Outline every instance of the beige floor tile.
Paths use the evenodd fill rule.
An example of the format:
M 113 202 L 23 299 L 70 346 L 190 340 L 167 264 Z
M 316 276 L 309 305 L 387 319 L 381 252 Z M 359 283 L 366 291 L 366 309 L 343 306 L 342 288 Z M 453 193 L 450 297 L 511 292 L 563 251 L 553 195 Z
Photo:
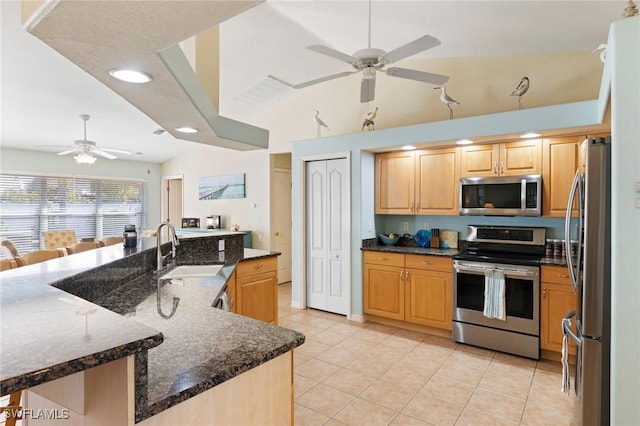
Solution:
M 319 426 L 323 425 L 328 421 L 328 417 L 310 409 L 301 405 L 296 403 L 294 406 L 294 424 L 297 426 Z
M 378 380 L 362 392 L 359 397 L 393 410 L 399 412 L 416 393 L 416 391 L 409 390 L 386 381 Z
M 465 408 L 456 423 L 456 426 L 510 426 L 517 425 L 517 422 L 511 422 L 505 419 L 498 418 L 476 410 Z
M 321 343 L 313 341 L 306 339 L 304 343 L 300 346 L 294 349 L 294 353 L 309 357 L 312 357 L 329 349 L 332 346 Z
M 497 352 L 487 349 L 464 344 L 460 344 L 457 348 L 458 351 L 466 352 L 482 356 L 488 358 L 493 359 Z
M 347 425 L 352 426 L 385 426 L 389 424 L 396 414 L 394 411 L 370 402 L 360 398 L 356 398 L 342 409 L 333 417 L 337 420 L 342 422 Z
M 440 367 L 435 374 L 436 376 L 465 383 L 472 386 L 477 386 L 485 373 L 485 369 L 473 369 L 465 366 L 462 364 L 454 363 L 452 364 L 446 364 Z
M 293 356 L 294 363 L 294 367 L 311 359 L 311 357 L 301 354 L 295 351 L 294 352 L 294 358 Z
M 491 362 L 491 358 L 486 356 L 488 354 L 479 354 L 475 352 L 472 352 L 461 350 L 462 346 L 460 346 L 451 355 L 447 360 L 444 365 L 450 364 L 454 364 L 463 365 L 468 368 L 479 369 L 487 369 Z
M 323 381 L 325 385 L 335 388 L 341 391 L 346 392 L 355 396 L 360 394 L 364 390 L 375 381 L 375 378 L 367 376 L 351 370 L 345 369 L 341 369 Z
M 554 387 L 542 386 L 534 384 L 531 387 L 527 402 L 572 412 L 574 410 L 575 402 L 575 398 L 572 393 L 568 396 L 561 392 L 561 387 L 559 386 Z
M 526 366 L 531 368 L 535 368 L 537 364 L 536 360 L 531 359 L 513 355 L 497 352 L 493 360 L 494 364 L 495 363 Z
M 420 342 L 424 341 L 427 336 L 427 334 L 420 332 L 412 330 L 402 329 L 398 329 L 393 335 L 398 337 L 402 337 Z
M 330 417 L 332 416 L 353 400 L 354 396 L 323 384 L 321 383 L 316 386 L 297 399 L 296 402 L 308 408 Z
M 574 419 L 574 412 L 555 409 L 528 402 L 526 405 L 523 417 L 521 424 L 529 426 L 572 426 L 575 424 Z
M 381 345 L 392 348 L 394 351 L 409 352 L 415 348 L 420 342 L 415 340 L 399 336 L 395 334 L 389 336 L 381 342 Z
M 349 369 L 371 377 L 379 377 L 395 365 L 395 361 L 382 359 L 376 354 L 369 354 L 367 355 L 362 355 L 350 362 L 346 367 Z
M 522 416 L 525 404 L 525 400 L 511 397 L 498 393 L 483 389 L 477 388 L 468 403 L 467 408 L 483 412 L 487 414 L 514 422 L 519 422 Z
M 369 343 L 378 344 L 389 336 L 389 334 L 373 330 L 367 329 L 366 328 L 359 331 L 352 336 L 355 338 Z
M 319 382 L 315 380 L 307 378 L 298 374 L 294 374 L 294 398 L 297 398 L 318 384 Z
M 332 418 L 328 420 L 323 426 L 345 426 L 345 423 L 340 422 Z
M 289 320 L 290 319 L 299 323 L 306 323 L 316 318 L 317 318 L 313 312 L 307 309 L 303 309 L 305 310 L 300 310 L 299 312 L 289 316 Z
M 287 306 L 279 306 L 278 310 L 278 314 L 279 320 L 280 322 L 280 319 L 285 318 L 299 312 L 301 310 Z
M 459 344 L 455 342 L 450 338 L 432 335 L 427 335 L 424 340 L 424 343 L 428 343 L 434 345 L 440 346 L 446 348 L 452 349 L 456 349 Z
M 533 379 L 533 384 L 557 388 L 561 388 L 562 384 L 562 374 L 559 372 L 554 372 L 538 369 L 535 372 Z M 572 380 L 572 386 L 573 384 L 573 378 Z
M 463 408 L 463 406 L 421 393 L 418 393 L 407 405 L 402 411 L 402 413 L 417 418 L 434 425 L 453 425 L 458 417 Z
M 315 358 L 341 367 L 344 367 L 350 363 L 350 362 L 359 357 L 358 353 L 337 347 L 331 347 L 325 351 L 315 356 Z
M 397 327 L 391 326 L 383 324 L 380 324 L 372 322 L 367 322 L 366 324 L 365 322 L 365 327 L 370 330 L 377 331 L 389 335 L 394 333 L 398 331 L 400 329 Z
M 493 364 L 492 362 L 477 387 L 517 398 L 526 399 L 529 393 L 534 371 L 532 368 L 522 365 L 522 366 L 510 364 Z
M 330 327 L 327 331 L 329 331 L 347 336 L 351 336 L 359 331 L 364 327 L 363 323 L 359 323 L 351 321 L 347 322 L 341 322 L 337 323 Z
M 312 340 L 329 345 L 334 346 L 344 340 L 347 336 L 332 332 L 327 330 L 324 330 L 312 336 L 309 336 L 309 340 Z
M 366 354 L 370 353 L 375 350 L 376 345 L 371 343 L 356 339 L 352 336 L 339 343 L 335 347 L 341 348 L 360 354 Z
M 448 347 L 433 343 L 426 339 L 414 348 L 411 352 L 417 355 L 424 355 L 432 359 L 435 358 L 443 361 L 449 358 L 455 351 L 455 347 Z
M 390 424 L 390 426 L 428 426 L 429 424 L 421 420 L 409 416 L 405 414 L 399 413 Z
M 405 366 L 403 362 L 391 368 L 379 378 L 412 391 L 416 391 L 420 390 L 433 374 L 435 369 L 428 371 L 421 369 L 416 369 L 409 366 Z
M 292 321 L 287 328 L 303 333 L 307 339 L 312 337 L 324 331 L 323 329 L 310 325 L 310 323 L 297 323 Z
M 423 386 L 420 392 L 428 395 L 449 401 L 459 405 L 465 405 L 473 393 L 475 388 L 470 385 L 441 377 L 434 376 Z
M 314 318 L 306 323 L 310 325 L 325 330 L 338 323 L 336 320 L 332 319 L 324 318 L 320 316 Z
M 562 365 L 561 363 L 556 361 L 546 360 L 540 359 L 535 367 L 538 369 L 553 372 L 561 373 L 562 371 Z
M 340 367 L 335 365 L 331 364 L 312 358 L 306 362 L 301 364 L 297 366 L 294 373 L 316 381 L 322 381 L 332 375 L 340 369 Z

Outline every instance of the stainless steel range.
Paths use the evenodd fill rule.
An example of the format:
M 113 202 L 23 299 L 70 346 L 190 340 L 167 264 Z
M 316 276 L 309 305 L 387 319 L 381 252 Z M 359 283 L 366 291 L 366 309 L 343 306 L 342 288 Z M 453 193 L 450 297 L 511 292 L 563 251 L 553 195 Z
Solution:
M 453 302 L 453 337 L 455 341 L 536 359 L 539 359 L 540 301 L 540 260 L 545 254 L 545 228 L 529 227 L 481 226 L 468 226 L 467 249 L 454 257 Z M 495 277 L 497 272 L 504 294 L 500 303 L 505 314 L 504 319 L 496 319 L 485 310 L 485 301 L 492 303 L 494 299 L 486 299 L 485 290 L 489 277 Z

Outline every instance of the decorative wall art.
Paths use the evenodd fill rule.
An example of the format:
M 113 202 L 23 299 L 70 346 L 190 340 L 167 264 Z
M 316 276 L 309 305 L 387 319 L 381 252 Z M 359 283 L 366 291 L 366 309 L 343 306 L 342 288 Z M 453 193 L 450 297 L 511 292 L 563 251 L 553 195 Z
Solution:
M 245 185 L 245 176 L 244 172 L 239 174 L 205 177 L 199 179 L 199 200 L 214 200 L 219 199 L 242 198 L 246 198 Z

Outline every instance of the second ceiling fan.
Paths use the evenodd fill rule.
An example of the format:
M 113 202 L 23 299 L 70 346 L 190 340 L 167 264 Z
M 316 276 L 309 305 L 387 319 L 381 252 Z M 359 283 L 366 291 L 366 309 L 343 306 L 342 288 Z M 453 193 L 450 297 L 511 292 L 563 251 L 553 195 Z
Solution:
M 351 56 L 326 46 L 318 45 L 307 46 L 308 49 L 345 62 L 353 66 L 354 71 L 345 71 L 297 84 L 291 84 L 273 75 L 267 76 L 292 88 L 299 89 L 352 74 L 358 72 L 362 72 L 360 103 L 373 101 L 375 93 L 375 83 L 376 71 L 380 71 L 390 76 L 403 78 L 432 84 L 440 86 L 448 82 L 449 76 L 410 69 L 396 67 L 384 68 L 385 66 L 441 44 L 437 38 L 426 35 L 388 52 L 381 49 L 371 48 L 371 0 L 369 0 L 369 21 L 368 48 L 357 51 Z

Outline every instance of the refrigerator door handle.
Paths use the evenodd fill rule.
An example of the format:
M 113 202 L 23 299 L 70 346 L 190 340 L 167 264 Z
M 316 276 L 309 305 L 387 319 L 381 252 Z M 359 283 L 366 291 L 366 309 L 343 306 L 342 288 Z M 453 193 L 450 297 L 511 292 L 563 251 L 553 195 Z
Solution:
M 579 210 L 578 214 L 579 218 L 579 227 L 581 227 L 582 217 L 581 219 L 582 214 L 581 189 L 581 175 L 580 170 L 577 170 L 571 187 L 567 207 L 565 221 L 565 240 L 564 242 L 567 254 L 566 258 L 570 277 L 574 293 L 577 292 L 578 280 L 578 271 L 579 263 L 575 264 L 571 255 L 570 254 L 570 234 L 571 216 L 577 191 L 578 193 L 578 206 Z M 581 252 L 580 242 L 581 240 L 580 233 L 581 235 L 581 229 L 578 230 L 579 238 L 578 254 Z
M 576 345 L 576 361 L 574 381 L 574 391 L 577 396 L 581 391 L 581 376 L 582 372 L 581 363 L 582 339 L 580 331 L 580 327 L 579 323 L 576 324 L 577 334 L 574 333 L 571 329 L 572 322 L 571 319 L 577 315 L 574 309 L 563 317 L 562 324 L 563 337 L 572 339 Z M 568 343 L 563 340 L 562 363 L 562 389 L 565 394 L 569 394 L 569 388 L 570 376 L 568 358 Z

